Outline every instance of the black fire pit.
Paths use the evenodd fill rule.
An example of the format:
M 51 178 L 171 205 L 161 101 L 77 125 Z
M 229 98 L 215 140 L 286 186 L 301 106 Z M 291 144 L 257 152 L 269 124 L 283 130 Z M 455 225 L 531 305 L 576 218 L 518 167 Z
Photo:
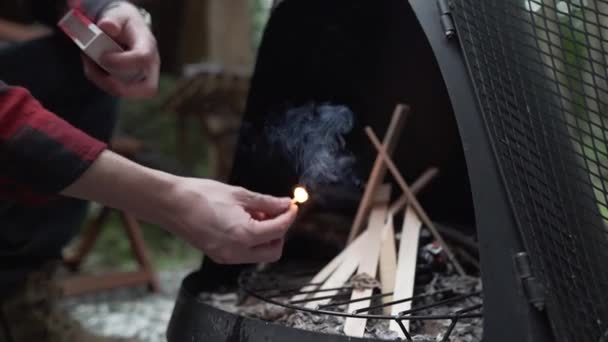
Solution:
M 289 341 L 311 341 L 313 338 L 331 342 L 348 341 L 379 341 L 374 338 L 355 338 L 333 333 L 325 333 L 299 329 L 250 317 L 235 314 L 214 305 L 200 296 L 200 284 L 205 281 L 202 273 L 193 273 L 184 280 L 172 319 L 181 329 L 170 329 L 169 339 L 177 341 Z M 356 317 L 379 320 L 397 320 L 405 333 L 407 341 L 412 341 L 412 337 L 402 323 L 404 320 L 414 321 L 427 320 L 425 321 L 448 320 L 452 322 L 442 330 L 442 341 L 450 341 L 450 337 L 460 322 L 480 319 L 481 304 L 471 304 L 465 308 L 440 315 L 423 314 L 425 309 L 444 306 L 455 303 L 463 303 L 480 296 L 479 292 L 469 292 L 463 295 L 450 295 L 448 299 L 438 300 L 411 310 L 408 316 L 404 315 L 402 320 L 394 316 L 388 316 L 376 310 L 387 305 L 379 304 L 352 313 L 334 309 L 342 303 L 338 302 L 326 305 L 322 308 L 308 309 L 303 306 L 306 300 L 295 301 L 290 305 L 285 299 L 296 293 L 293 289 L 271 287 L 255 288 L 260 275 L 251 273 L 241 278 L 240 287 L 246 294 L 278 307 L 284 308 L 287 314 L 299 311 L 307 312 L 322 319 L 332 316 L 344 317 Z M 436 297 L 445 295 L 452 290 L 447 290 L 440 293 L 435 293 Z M 416 338 L 420 342 L 432 342 L 434 338 L 424 339 Z M 418 300 L 425 296 L 421 295 L 408 300 Z M 342 297 L 337 293 L 336 298 Z M 379 298 L 379 294 L 372 297 Z
M 348 338 L 343 336 L 318 333 L 296 329 L 255 319 L 238 316 L 216 308 L 204 302 L 199 299 L 200 283 L 206 281 L 201 273 L 193 273 L 184 280 L 181 291 L 176 303 L 176 308 L 172 317 L 172 325 L 169 330 L 168 335 L 169 341 L 223 341 L 227 342 L 284 341 L 300 342 L 317 340 L 331 342 L 355 341 L 364 342 L 376 341 L 371 339 Z
M 608 0 L 567 1 L 539 0 L 285 0 L 276 8 L 269 21 L 259 53 L 231 182 L 259 191 L 287 196 L 299 179 L 290 162 L 279 157 L 262 142 L 267 121 L 291 108 L 312 103 L 334 103 L 348 107 L 356 114 L 355 126 L 345 142 L 359 158 L 361 175 L 371 166 L 373 153 L 361 130 L 366 124 L 383 133 L 396 103 L 410 104 L 412 112 L 395 155 L 396 163 L 409 182 L 431 165 L 440 168 L 442 177 L 419 197 L 433 219 L 465 227 L 476 226 L 483 284 L 483 341 L 605 341 L 608 336 L 608 273 L 602 271 L 608 263 L 608 181 Z M 168 332 L 169 341 L 311 341 L 356 341 L 347 337 L 303 331 L 232 314 L 212 307 L 197 299 L 199 293 L 228 285 L 235 286 L 243 268 L 219 266 L 205 260 L 202 269 L 185 279 Z

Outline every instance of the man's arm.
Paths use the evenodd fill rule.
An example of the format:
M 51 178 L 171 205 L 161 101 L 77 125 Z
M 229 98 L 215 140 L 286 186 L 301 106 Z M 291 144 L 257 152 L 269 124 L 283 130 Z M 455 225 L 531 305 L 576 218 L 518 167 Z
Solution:
M 48 34 L 50 32 L 48 28 L 41 26 L 36 26 L 23 24 L 3 19 L 0 19 L 0 40 L 4 41 L 13 42 L 18 42 L 25 41 L 41 37 Z
M 30 203 L 40 202 L 55 194 L 70 184 L 82 174 L 106 147 L 104 143 L 90 137 L 47 110 L 24 88 L 8 86 L 0 81 L 0 197 Z
M 69 196 L 86 199 L 93 199 L 108 206 L 127 210 L 145 221 L 158 224 L 188 241 L 214 260 L 223 263 L 243 263 L 276 261 L 281 255 L 283 247 L 283 238 L 296 216 L 297 207 L 291 203 L 291 198 L 278 198 L 251 192 L 245 189 L 224 184 L 210 180 L 178 177 L 173 175 L 143 167 L 109 151 L 104 151 L 85 173 L 76 182 L 65 189 L 62 193 Z M 268 219 L 256 220 L 260 213 Z
M 67 196 L 99 202 L 109 206 L 131 212 L 141 219 L 158 224 L 187 240 L 216 261 L 227 263 L 265 262 L 277 260 L 282 253 L 284 235 L 296 216 L 297 209 L 288 198 L 278 198 L 254 193 L 244 189 L 209 180 L 184 178 L 143 167 L 106 150 L 106 145 L 88 136 L 45 109 L 23 88 L 9 87 L 0 82 L 0 197 L 11 200 L 18 200 L 31 203 L 39 201 L 60 192 Z

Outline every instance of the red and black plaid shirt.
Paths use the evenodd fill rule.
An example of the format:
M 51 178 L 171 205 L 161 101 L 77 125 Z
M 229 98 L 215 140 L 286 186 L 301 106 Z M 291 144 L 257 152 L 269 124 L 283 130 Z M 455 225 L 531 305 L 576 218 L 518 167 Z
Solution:
M 106 148 L 105 144 L 89 136 L 47 110 L 25 89 L 20 87 L 11 87 L 0 81 L 0 199 L 5 199 L 32 204 L 43 202 L 58 193 L 77 179 Z M 99 13 L 111 0 L 82 0 L 81 8 L 92 18 L 96 18 Z M 48 5 L 47 9 L 65 8 L 65 1 L 37 0 L 38 6 L 44 3 Z

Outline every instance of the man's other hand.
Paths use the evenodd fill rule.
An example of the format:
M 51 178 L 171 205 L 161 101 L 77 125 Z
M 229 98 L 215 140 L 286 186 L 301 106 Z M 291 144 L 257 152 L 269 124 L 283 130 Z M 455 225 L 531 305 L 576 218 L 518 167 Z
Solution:
M 112 95 L 135 98 L 145 98 L 154 96 L 157 92 L 160 66 L 160 60 L 156 40 L 139 11 L 135 6 L 125 1 L 118 1 L 109 5 L 107 9 L 102 13 L 97 23 L 101 29 L 124 48 L 125 52 L 115 53 L 108 53 L 102 56 L 102 63 L 112 69 L 130 71 L 136 70 L 142 72 L 142 79 L 128 84 L 108 74 L 87 57 L 83 55 L 84 71 L 86 76 L 99 87 Z

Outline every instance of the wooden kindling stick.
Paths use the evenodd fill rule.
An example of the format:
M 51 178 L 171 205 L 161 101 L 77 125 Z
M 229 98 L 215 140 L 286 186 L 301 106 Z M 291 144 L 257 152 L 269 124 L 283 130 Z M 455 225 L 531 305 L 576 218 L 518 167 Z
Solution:
M 319 288 L 327 282 L 331 276 L 335 273 L 337 269 L 344 266 L 345 260 L 356 258 L 359 252 L 360 248 L 364 243 L 367 238 L 367 230 L 360 235 L 356 239 L 334 258 L 320 271 L 313 277 L 310 283 L 315 284 L 323 283 L 320 285 L 306 285 L 301 288 L 299 292 L 303 292 L 315 290 Z M 307 298 L 309 294 L 307 293 L 300 293 L 295 295 L 291 299 L 291 301 L 298 301 Z
M 402 299 L 406 298 L 410 298 L 414 296 L 417 259 L 419 244 L 420 229 L 422 225 L 418 215 L 414 211 L 410 205 L 405 209 L 399 248 L 398 262 L 395 277 L 393 297 Z M 397 315 L 412 308 L 412 301 L 404 301 L 391 306 L 390 314 Z M 410 321 L 406 320 L 400 325 L 395 321 L 390 322 L 389 329 L 396 332 L 404 340 L 406 336 L 401 328 L 402 325 L 408 331 L 410 326 Z
M 395 244 L 395 234 L 393 222 L 393 216 L 407 204 L 407 197 L 402 194 L 401 197 L 392 204 L 389 209 L 382 237 L 382 243 L 380 261 L 380 277 L 382 292 L 387 293 L 393 292 L 395 294 L 399 292 L 395 287 L 398 283 L 395 278 L 397 271 L 397 260 Z M 431 181 L 435 178 L 438 173 L 438 168 L 429 168 L 412 183 L 411 189 L 412 193 L 416 194 L 424 188 Z M 382 297 L 382 303 L 387 303 L 393 301 L 393 296 Z M 383 309 L 386 315 L 391 315 L 392 311 L 392 306 L 387 306 Z M 415 270 L 416 261 L 414 256 L 413 267 Z M 402 240 L 405 239 L 402 232 Z M 405 281 L 400 279 L 398 281 Z
M 375 280 L 381 255 L 382 238 L 382 234 L 384 230 L 388 211 L 390 196 L 390 185 L 381 185 L 374 195 L 374 202 L 371 209 L 366 232 L 368 235 L 363 250 L 359 256 L 360 260 L 357 270 L 358 275 L 367 275 Z M 351 301 L 348 307 L 348 312 L 352 312 L 358 309 L 364 308 L 369 306 L 371 302 L 369 298 L 373 292 L 372 288 L 361 289 L 353 288 L 351 296 Z M 363 337 L 367 320 L 368 319 L 348 317 L 345 321 L 343 330 L 347 336 Z
M 366 239 L 366 230 L 361 235 L 357 236 L 354 241 L 335 257 L 320 271 L 314 276 L 310 282 L 314 284 L 323 283 L 332 275 L 334 271 L 340 267 L 345 259 L 353 256 L 353 251 L 357 250 L 359 245 Z M 426 170 L 423 174 L 418 177 L 411 187 L 411 191 L 416 194 L 422 190 L 436 177 L 439 172 L 438 169 L 433 167 Z M 403 195 L 389 207 L 389 215 L 392 216 L 398 211 L 402 209 L 407 203 L 407 198 Z M 307 291 L 314 290 L 320 287 L 320 285 L 307 285 L 302 287 L 301 291 Z M 297 294 L 290 299 L 293 301 L 298 301 L 307 297 L 307 293 L 303 294 Z
M 439 243 L 445 252 L 448 258 L 460 275 L 466 275 L 464 270 L 445 241 L 439 233 L 435 226 L 428 216 L 411 190 L 401 175 L 399 171 L 373 131 L 370 127 L 366 127 L 365 130 L 370 140 L 386 164 L 387 167 L 395 179 L 400 188 L 407 197 L 409 204 L 415 211 L 423 222 L 429 229 L 435 238 Z
M 372 200 L 376 190 L 383 180 L 386 172 L 386 166 L 383 162 L 381 157 L 377 156 L 370 173 L 364 193 L 352 224 L 347 243 L 351 243 L 359 233 L 363 227 L 367 219 L 372 204 Z M 405 122 L 406 117 L 410 110 L 409 106 L 402 104 L 398 104 L 395 109 L 385 135 L 383 143 L 386 148 L 387 153 L 390 155 L 395 148 L 397 139 Z
M 438 175 L 439 171 L 436 167 L 432 167 L 428 169 L 414 181 L 410 187 L 412 194 L 416 195 L 424 188 Z M 396 214 L 399 210 L 403 209 L 408 202 L 408 198 L 406 194 L 402 194 L 389 208 L 389 215 L 391 216 Z

